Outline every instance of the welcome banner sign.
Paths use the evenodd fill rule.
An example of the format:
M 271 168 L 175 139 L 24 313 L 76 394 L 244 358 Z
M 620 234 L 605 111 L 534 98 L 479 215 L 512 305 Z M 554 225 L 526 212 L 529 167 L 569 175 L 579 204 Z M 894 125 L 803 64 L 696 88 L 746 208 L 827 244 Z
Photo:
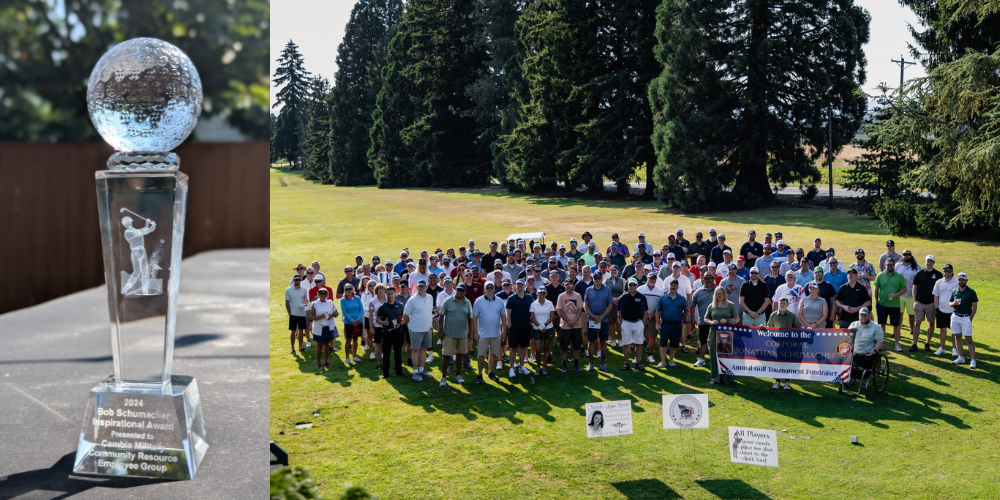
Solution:
M 853 333 L 845 329 L 784 329 L 730 325 L 718 325 L 716 332 L 718 371 L 726 375 L 804 380 L 823 382 L 840 382 L 848 377 L 854 352 Z

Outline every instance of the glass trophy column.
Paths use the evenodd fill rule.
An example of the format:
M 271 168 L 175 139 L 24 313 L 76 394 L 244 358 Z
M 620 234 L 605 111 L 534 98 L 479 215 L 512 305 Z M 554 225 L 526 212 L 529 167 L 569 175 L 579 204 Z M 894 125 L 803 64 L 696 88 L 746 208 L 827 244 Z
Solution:
M 109 170 L 95 172 L 112 343 L 114 374 L 92 388 L 78 444 L 73 473 L 179 479 L 192 479 L 208 449 L 196 379 L 172 374 L 172 366 L 188 181 L 188 176 L 178 171 L 180 161 L 176 154 L 163 152 L 121 152 L 172 149 L 191 132 L 201 105 L 200 80 L 190 61 L 179 49 L 158 39 L 138 38 L 117 45 L 97 63 L 88 86 L 88 104 L 96 129 L 119 150 L 108 161 Z

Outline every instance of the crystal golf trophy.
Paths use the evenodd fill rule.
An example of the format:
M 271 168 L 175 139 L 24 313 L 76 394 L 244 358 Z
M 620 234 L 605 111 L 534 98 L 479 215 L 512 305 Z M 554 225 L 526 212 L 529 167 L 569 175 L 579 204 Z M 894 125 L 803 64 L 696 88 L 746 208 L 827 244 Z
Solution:
M 178 479 L 192 479 L 208 447 L 195 378 L 171 375 L 188 177 L 179 171 L 179 157 L 171 151 L 192 132 L 202 107 L 201 79 L 189 58 L 174 45 L 153 38 L 136 38 L 116 45 L 99 60 L 90 77 L 87 94 L 90 117 L 99 134 L 117 150 L 108 160 L 108 170 L 95 172 L 111 333 L 114 374 L 91 389 L 74 465 L 74 473 Z

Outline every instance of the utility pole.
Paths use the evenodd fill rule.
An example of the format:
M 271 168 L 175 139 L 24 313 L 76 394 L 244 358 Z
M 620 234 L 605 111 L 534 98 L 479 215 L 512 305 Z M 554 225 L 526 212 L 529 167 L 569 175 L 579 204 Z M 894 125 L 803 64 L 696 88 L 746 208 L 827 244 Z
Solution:
M 905 61 L 905 59 L 901 54 L 900 60 L 890 60 L 900 66 L 900 86 L 901 88 L 904 82 L 904 71 L 906 66 L 911 65 L 915 65 L 915 62 Z
M 832 124 L 833 118 L 832 105 L 832 101 L 828 101 L 828 108 L 829 117 L 828 122 L 828 153 L 829 175 L 829 208 L 833 209 L 833 141 Z

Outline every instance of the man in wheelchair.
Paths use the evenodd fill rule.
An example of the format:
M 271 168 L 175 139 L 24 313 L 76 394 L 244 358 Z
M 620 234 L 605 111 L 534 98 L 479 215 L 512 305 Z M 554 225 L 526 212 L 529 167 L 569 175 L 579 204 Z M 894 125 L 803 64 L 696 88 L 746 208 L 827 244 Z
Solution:
M 855 334 L 854 347 L 855 352 L 852 363 L 851 376 L 853 380 L 856 372 L 860 373 L 861 369 L 871 370 L 879 358 L 884 339 L 884 333 L 877 323 L 872 321 L 870 309 L 862 307 L 859 311 L 859 320 L 852 323 L 848 328 Z M 850 384 L 851 380 L 845 383 Z

